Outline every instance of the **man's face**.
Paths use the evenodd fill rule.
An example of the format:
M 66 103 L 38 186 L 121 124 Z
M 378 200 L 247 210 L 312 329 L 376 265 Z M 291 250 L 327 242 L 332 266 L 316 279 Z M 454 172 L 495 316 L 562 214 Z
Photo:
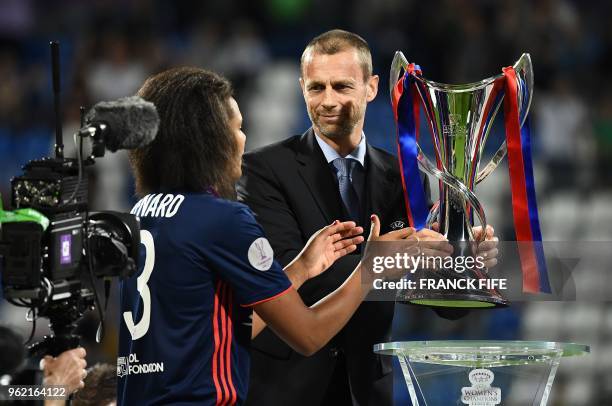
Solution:
M 317 133 L 331 139 L 338 140 L 350 136 L 358 125 L 362 128 L 367 103 L 376 97 L 378 82 L 378 76 L 374 75 L 364 81 L 364 75 L 356 49 L 350 49 L 331 55 L 312 53 L 305 59 L 300 83 L 310 119 Z

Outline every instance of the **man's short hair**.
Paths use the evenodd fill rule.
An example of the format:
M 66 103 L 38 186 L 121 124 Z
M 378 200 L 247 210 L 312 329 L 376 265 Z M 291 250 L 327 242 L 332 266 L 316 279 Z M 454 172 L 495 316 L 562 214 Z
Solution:
M 351 49 L 356 49 L 364 77 L 365 82 L 372 74 L 373 70 L 371 52 L 367 42 L 361 36 L 344 30 L 335 29 L 326 32 L 312 39 L 305 48 L 301 58 L 301 73 L 303 76 L 305 60 L 309 55 L 314 54 L 332 55 L 344 51 Z
M 76 392 L 72 404 L 74 406 L 92 406 L 105 405 L 116 401 L 117 381 L 117 368 L 109 364 L 97 364 L 90 368 L 84 381 L 85 385 L 84 388 Z

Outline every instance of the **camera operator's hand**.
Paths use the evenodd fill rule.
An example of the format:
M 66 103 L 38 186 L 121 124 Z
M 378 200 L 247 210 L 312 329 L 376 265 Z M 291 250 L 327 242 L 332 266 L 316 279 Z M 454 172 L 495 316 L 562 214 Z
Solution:
M 84 348 L 80 347 L 75 349 L 69 350 L 62 353 L 57 357 L 46 356 L 40 361 L 44 372 L 44 385 L 61 385 L 66 386 L 67 394 L 71 394 L 84 387 L 84 380 L 87 374 L 86 369 L 86 362 L 85 360 L 86 352 Z

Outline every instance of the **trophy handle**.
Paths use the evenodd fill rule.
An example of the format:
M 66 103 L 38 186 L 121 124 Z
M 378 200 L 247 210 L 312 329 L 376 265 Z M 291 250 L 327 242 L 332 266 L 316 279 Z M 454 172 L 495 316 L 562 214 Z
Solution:
M 474 193 L 468 187 L 448 173 L 440 170 L 432 164 L 430 160 L 425 156 L 420 146 L 417 144 L 418 153 L 417 158 L 419 166 L 425 172 L 437 178 L 457 192 L 464 198 L 463 205 L 463 209 L 467 214 L 467 208 L 465 202 L 468 201 L 475 212 L 484 230 L 486 229 L 486 217 L 482 206 Z M 427 220 L 427 225 L 431 226 L 439 210 L 439 206 L 434 206 Z M 467 227 L 470 239 L 474 240 L 471 224 L 468 224 Z M 486 233 L 482 232 L 478 243 L 484 241 Z
M 507 147 L 505 139 L 502 144 L 491 159 L 487 164 L 477 175 L 475 182 L 477 185 L 481 182 L 487 177 L 494 171 L 505 156 L 507 152 Z
M 409 63 L 407 59 L 401 51 L 396 51 L 391 65 L 389 84 L 389 88 L 391 97 L 392 97 L 394 88 L 403 70 L 405 70 Z
M 513 66 L 516 72 L 518 89 L 517 93 L 519 113 L 519 119 L 521 128 L 525 123 L 530 107 L 532 101 L 534 80 L 533 75 L 533 67 L 529 53 L 524 53 Z M 501 145 L 488 163 L 482 170 L 478 172 L 475 182 L 477 185 L 492 173 L 503 159 L 507 152 L 507 147 L 505 139 Z M 502 76 L 501 74 L 498 78 Z

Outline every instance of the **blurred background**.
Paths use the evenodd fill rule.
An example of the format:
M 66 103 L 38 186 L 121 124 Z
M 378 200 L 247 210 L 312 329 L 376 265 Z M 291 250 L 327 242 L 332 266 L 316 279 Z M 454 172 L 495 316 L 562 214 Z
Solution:
M 90 1 L 0 0 L 0 191 L 5 208 L 10 207 L 10 179 L 26 161 L 52 154 L 54 124 L 48 41 L 61 41 L 63 124 L 67 155 L 74 151 L 72 135 L 79 125 L 79 106 L 90 107 L 97 102 L 133 94 L 149 75 L 174 66 L 193 65 L 221 72 L 233 81 L 243 116 L 248 150 L 303 132 L 310 126 L 299 87 L 299 56 L 310 39 L 328 29 L 341 28 L 356 32 L 368 41 L 373 53 L 374 71 L 382 77 L 378 98 L 368 106 L 365 132 L 370 143 L 394 152 L 395 129 L 388 96 L 388 73 L 394 50 L 402 50 L 409 60 L 420 64 L 427 78 L 445 83 L 468 83 L 500 73 L 502 67 L 513 64 L 523 52 L 530 52 L 535 70 L 535 89 L 531 113 L 534 165 L 544 240 L 612 241 L 612 84 L 607 75 L 612 73 L 612 3 L 559 0 L 530 1 L 372 0 L 334 1 L 329 0 L 195 1 L 94 0 Z M 432 311 L 399 305 L 394 330 L 394 339 L 526 339 L 574 341 L 592 345 L 592 355 L 562 362 L 549 405 L 600 405 L 612 403 L 612 306 L 608 303 L 520 303 L 507 309 L 473 313 L 470 317 L 454 322 L 439 319 Z M 124 153 L 108 154 L 89 173 L 92 184 L 92 209 L 129 210 L 135 196 Z M 476 190 L 500 239 L 513 239 L 507 167 L 501 167 Z M 101 346 L 94 343 L 96 317 L 87 317 L 80 326 L 88 352 L 88 362 L 105 361 L 115 364 L 118 314 L 111 298 L 106 338 Z M 24 319 L 25 311 L 1 302 L 0 323 L 15 326 L 27 338 L 30 326 Z M 486 150 L 491 154 L 503 140 L 503 118 L 498 118 Z M 400 374 L 395 389 L 398 404 L 408 404 L 408 395 Z M 513 395 L 517 405 L 528 403 L 518 388 Z M 39 322 L 36 338 L 48 332 Z

